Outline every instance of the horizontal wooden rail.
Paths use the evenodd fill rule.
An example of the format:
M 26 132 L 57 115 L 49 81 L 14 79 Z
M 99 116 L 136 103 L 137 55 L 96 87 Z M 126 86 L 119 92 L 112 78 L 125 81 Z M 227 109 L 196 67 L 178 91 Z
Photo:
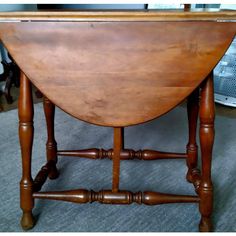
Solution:
M 134 159 L 145 160 L 168 159 L 184 159 L 188 156 L 187 155 L 186 153 L 172 153 L 162 152 L 151 150 L 140 150 L 136 151 L 131 149 L 125 149 L 121 151 L 121 160 L 130 160 Z M 103 159 L 105 158 L 112 159 L 112 158 L 114 154 L 113 149 L 106 150 L 102 149 L 92 148 L 91 149 L 77 150 L 59 150 L 57 153 L 58 156 L 67 156 L 80 157 L 94 159 Z
M 199 202 L 199 196 L 182 195 L 178 195 L 161 193 L 148 191 L 146 192 L 139 192 L 133 193 L 129 191 L 124 190 L 116 192 L 112 192 L 111 190 L 102 190 L 98 192 L 91 191 L 83 189 L 79 189 L 77 190 L 60 191 L 50 192 L 37 192 L 33 193 L 33 197 L 36 198 L 54 200 L 58 200 L 71 202 L 78 203 L 88 203 L 97 202 L 105 204 L 127 204 L 136 203 L 140 204 L 153 205 L 171 203 L 190 203 Z

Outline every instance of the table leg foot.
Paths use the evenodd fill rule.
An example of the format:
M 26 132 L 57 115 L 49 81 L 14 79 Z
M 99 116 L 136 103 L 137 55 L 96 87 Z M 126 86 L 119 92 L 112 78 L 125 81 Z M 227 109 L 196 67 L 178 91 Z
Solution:
M 199 225 L 199 231 L 202 232 L 212 232 L 212 223 L 210 218 L 206 217 L 202 217 Z
M 34 227 L 35 223 L 35 220 L 31 211 L 27 212 L 23 212 L 23 214 L 21 220 L 21 226 L 23 230 L 28 230 Z

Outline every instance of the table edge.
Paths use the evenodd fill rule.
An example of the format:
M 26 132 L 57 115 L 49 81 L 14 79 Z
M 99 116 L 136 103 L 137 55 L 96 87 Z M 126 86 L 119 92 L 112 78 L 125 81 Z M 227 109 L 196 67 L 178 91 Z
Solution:
M 139 11 L 135 10 L 121 11 L 96 11 L 33 11 L 11 12 L 0 12 L 0 22 L 34 22 L 36 21 L 49 22 L 53 21 L 62 22 L 66 21 L 71 22 L 77 21 L 82 22 L 86 22 L 90 21 L 94 22 L 99 21 L 139 21 L 203 21 L 226 22 L 236 22 L 236 11 L 231 10 L 209 11 L 174 11 L 166 10 L 162 11 L 158 10 L 143 10 Z

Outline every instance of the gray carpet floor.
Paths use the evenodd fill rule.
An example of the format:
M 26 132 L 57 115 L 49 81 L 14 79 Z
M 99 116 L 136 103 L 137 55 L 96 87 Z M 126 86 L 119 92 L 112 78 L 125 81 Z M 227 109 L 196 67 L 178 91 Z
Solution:
M 37 219 L 37 224 L 31 231 L 40 231 L 105 232 L 109 231 L 132 232 L 136 231 L 147 232 L 164 232 L 197 231 L 200 217 L 197 204 L 169 204 L 153 206 L 137 205 L 103 205 L 98 203 L 88 204 L 76 204 L 65 202 L 42 200 L 36 200 L 33 212 Z M 220 114 L 216 116 L 216 135 L 215 140 L 212 177 L 215 185 L 214 192 L 215 199 L 213 220 L 215 231 L 236 231 L 236 128 L 235 119 Z M 22 231 L 19 222 L 21 215 L 19 204 L 19 182 L 21 174 L 21 162 L 18 138 L 18 124 L 17 109 L 0 114 L 0 164 L 1 168 L 0 175 L 0 231 Z M 122 161 L 121 166 L 120 188 L 134 191 L 149 190 L 179 194 L 194 194 L 193 186 L 185 181 L 186 167 L 185 160 L 162 160 L 145 162 L 136 160 L 134 161 Z M 181 105 L 159 119 L 137 126 L 126 128 L 125 133 L 125 146 L 134 149 L 148 148 L 166 151 L 184 152 L 187 139 L 187 118 L 185 105 Z M 82 188 L 97 190 L 111 188 L 112 161 L 108 160 L 93 160 L 68 157 L 60 157 L 58 164 L 60 176 L 57 180 L 48 180 L 42 190 L 60 190 Z M 90 125 L 75 119 L 57 109 L 56 114 L 56 136 L 59 149 L 80 149 L 92 147 L 110 148 L 112 144 L 112 128 L 107 128 Z M 32 171 L 34 176 L 45 162 L 45 145 L 46 137 L 45 122 L 43 114 L 42 104 L 36 104 L 35 109 L 35 137 L 34 141 Z

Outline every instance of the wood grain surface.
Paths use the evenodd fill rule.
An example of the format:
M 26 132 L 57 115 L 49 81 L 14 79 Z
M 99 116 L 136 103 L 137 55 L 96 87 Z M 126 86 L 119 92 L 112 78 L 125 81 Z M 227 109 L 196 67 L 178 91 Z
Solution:
M 0 38 L 20 67 L 33 83 L 55 104 L 68 113 L 79 119 L 99 125 L 117 127 L 127 126 L 145 122 L 160 116 L 176 106 L 194 90 L 210 72 L 221 58 L 230 44 L 236 32 L 236 23 L 222 22 L 205 22 L 197 21 L 195 22 L 22 22 L 0 23 Z

